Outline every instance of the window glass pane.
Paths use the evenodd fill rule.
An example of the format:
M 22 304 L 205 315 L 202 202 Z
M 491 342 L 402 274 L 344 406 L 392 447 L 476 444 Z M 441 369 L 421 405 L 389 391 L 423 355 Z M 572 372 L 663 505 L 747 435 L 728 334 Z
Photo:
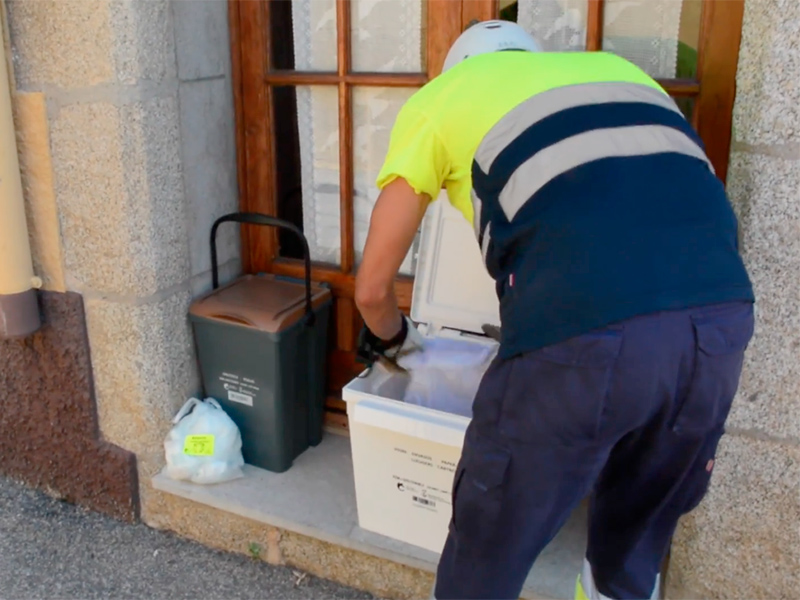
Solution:
M 588 6 L 587 0 L 519 0 L 515 2 L 500 0 L 499 8 L 501 18 L 515 21 L 535 37 L 547 51 L 581 51 L 585 49 Z
M 303 230 L 303 212 L 302 199 L 300 145 L 297 114 L 297 88 L 290 86 L 273 87 L 273 112 L 272 125 L 276 141 L 275 172 L 275 188 L 278 217 L 288 221 Z M 278 233 L 279 241 L 279 254 L 284 257 L 303 258 L 302 244 L 291 232 L 280 229 Z
M 308 242 L 312 260 L 335 265 L 340 264 L 340 213 L 338 92 L 335 86 L 299 86 L 295 88 L 283 87 L 275 89 L 276 165 L 276 183 L 278 195 L 278 216 L 291 221 L 302 228 Z M 301 250 L 293 240 L 291 234 L 281 234 L 281 255 L 298 258 L 302 256 Z
M 702 14 L 703 0 L 683 0 L 679 34 L 677 68 L 676 77 L 694 79 L 697 72 L 697 52 L 699 45 Z
M 625 57 L 656 78 L 674 78 L 678 76 L 679 54 L 683 64 L 682 70 L 693 71 L 692 66 L 696 64 L 696 50 L 700 16 L 700 2 L 693 0 L 606 0 L 604 14 L 603 49 Z M 683 42 L 683 50 L 679 53 L 679 42 Z M 681 38 L 685 35 L 688 42 Z M 694 59 L 691 55 L 694 48 Z
M 425 71 L 423 51 L 425 40 L 423 28 L 425 17 L 422 0 L 351 0 L 351 32 L 352 70 L 356 72 L 390 72 L 397 73 Z
M 337 71 L 337 56 L 336 5 L 335 0 L 271 0 L 270 5 L 273 63 L 273 68 L 303 71 Z
M 353 94 L 354 118 L 353 126 L 354 136 L 354 209 L 355 219 L 354 226 L 356 261 L 360 262 L 367 236 L 372 209 L 379 193 L 375 181 L 385 158 L 394 121 L 399 111 L 405 102 L 416 90 L 412 88 L 400 88 L 356 87 Z M 418 242 L 418 237 L 400 269 L 402 274 L 413 274 L 415 266 L 414 256 Z

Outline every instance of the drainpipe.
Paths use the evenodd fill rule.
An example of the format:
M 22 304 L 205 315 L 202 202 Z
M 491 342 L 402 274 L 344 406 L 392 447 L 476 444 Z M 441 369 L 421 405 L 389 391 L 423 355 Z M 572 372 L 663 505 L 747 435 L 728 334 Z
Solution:
M 41 285 L 41 280 L 34 276 L 24 203 L 11 101 L 11 90 L 5 43 L 0 43 L 0 339 L 24 337 L 36 332 L 41 326 L 37 290 Z

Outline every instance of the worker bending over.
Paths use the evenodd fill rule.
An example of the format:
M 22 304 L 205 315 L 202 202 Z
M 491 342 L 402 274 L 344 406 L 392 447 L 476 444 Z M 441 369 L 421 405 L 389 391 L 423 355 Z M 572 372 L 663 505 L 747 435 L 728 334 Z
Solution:
M 739 381 L 745 349 L 753 333 L 753 291 L 738 250 L 736 217 L 698 136 L 664 89 L 631 62 L 604 52 L 541 53 L 538 43 L 513 22 L 487 21 L 470 27 L 453 43 L 442 73 L 414 94 L 399 112 L 378 183 L 380 188 L 356 285 L 356 302 L 366 324 L 361 350 L 402 362 L 403 354 L 424 349 L 420 335 L 398 309 L 392 284 L 429 204 L 444 186 L 450 201 L 473 225 L 487 270 L 496 283 L 502 325 L 499 353 L 484 376 L 477 395 L 453 489 L 453 518 L 437 572 L 436 599 L 517 598 L 533 563 L 581 500 L 591 494 L 588 548 L 576 589 L 576 598 L 644 599 L 657 596 L 659 569 L 680 516 L 697 506 L 707 490 L 715 454 Z

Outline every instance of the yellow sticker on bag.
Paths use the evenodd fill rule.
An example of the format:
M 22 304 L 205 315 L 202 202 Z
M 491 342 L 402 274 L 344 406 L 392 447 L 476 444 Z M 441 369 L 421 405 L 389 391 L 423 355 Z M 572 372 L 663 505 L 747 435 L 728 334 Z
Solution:
M 184 448 L 184 454 L 194 456 L 213 456 L 214 452 L 214 448 L 215 436 L 210 434 L 196 434 L 194 435 L 188 435 L 185 437 Z

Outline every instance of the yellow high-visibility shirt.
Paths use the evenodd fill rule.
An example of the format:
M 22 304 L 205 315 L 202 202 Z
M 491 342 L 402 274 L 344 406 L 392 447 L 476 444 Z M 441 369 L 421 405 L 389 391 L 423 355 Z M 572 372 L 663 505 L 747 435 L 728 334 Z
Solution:
M 376 182 L 380 190 L 398 177 L 405 179 L 417 193 L 425 193 L 435 200 L 444 185 L 450 201 L 472 224 L 473 209 L 470 197 L 472 162 L 478 145 L 491 128 L 508 112 L 532 96 L 559 87 L 577 84 L 616 81 L 642 84 L 661 89 L 658 83 L 631 62 L 610 53 L 600 52 L 537 53 L 516 51 L 504 51 L 471 57 L 429 82 L 409 98 L 399 113 L 392 130 L 386 158 Z

